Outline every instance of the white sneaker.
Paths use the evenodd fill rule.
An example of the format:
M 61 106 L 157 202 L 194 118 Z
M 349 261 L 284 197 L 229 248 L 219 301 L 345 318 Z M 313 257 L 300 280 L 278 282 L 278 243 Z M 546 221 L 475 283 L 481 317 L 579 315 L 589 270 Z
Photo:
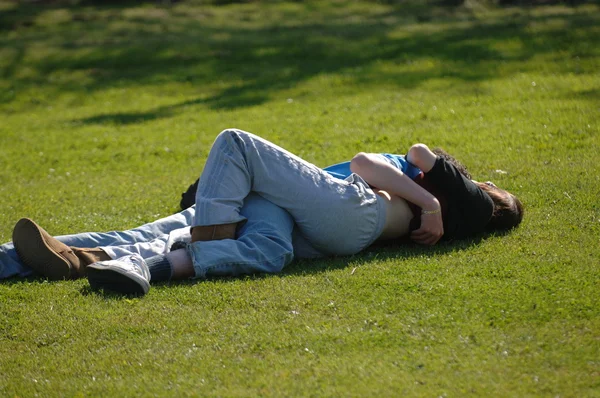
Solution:
M 149 291 L 150 272 L 146 263 L 139 255 L 134 254 L 114 260 L 102 261 L 91 264 L 87 266 L 86 271 L 90 285 L 94 290 L 101 289 L 127 294 L 144 295 Z

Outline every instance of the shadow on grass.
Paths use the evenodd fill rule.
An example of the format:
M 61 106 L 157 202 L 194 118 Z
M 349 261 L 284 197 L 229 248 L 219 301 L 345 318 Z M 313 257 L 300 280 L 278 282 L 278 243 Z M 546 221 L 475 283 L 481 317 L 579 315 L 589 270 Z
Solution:
M 241 277 L 253 279 L 276 278 L 284 278 L 292 276 L 314 275 L 328 271 L 348 268 L 352 265 L 367 265 L 374 260 L 382 261 L 389 260 L 400 260 L 405 261 L 414 258 L 426 257 L 430 258 L 469 249 L 479 244 L 486 238 L 507 235 L 511 231 L 480 235 L 474 238 L 440 243 L 432 247 L 419 245 L 411 242 L 375 244 L 358 254 L 352 256 L 334 257 L 327 257 L 316 259 L 299 259 L 294 261 L 277 274 L 257 274 Z M 167 286 L 172 283 L 193 285 L 201 283 L 205 280 L 190 280 L 177 282 L 159 283 L 152 286 Z M 238 280 L 240 277 L 214 277 L 207 280 L 227 282 Z
M 487 236 L 480 236 L 474 239 L 442 243 L 432 247 L 426 247 L 411 243 L 375 245 L 356 255 L 343 257 L 329 257 L 311 260 L 306 259 L 296 260 L 284 268 L 281 273 L 273 274 L 256 274 L 237 277 L 212 277 L 205 280 L 191 280 L 173 281 L 152 283 L 152 287 L 167 287 L 175 285 L 183 285 L 192 286 L 209 281 L 223 283 L 233 282 L 243 278 L 253 280 L 259 280 L 267 278 L 285 278 L 293 276 L 302 276 L 319 274 L 328 271 L 349 268 L 350 264 L 355 265 L 366 266 L 375 259 L 379 261 L 392 260 L 410 260 L 410 258 L 433 257 L 468 249 L 480 243 Z M 89 286 L 85 286 L 80 289 L 81 295 L 97 295 L 109 300 L 119 300 L 140 297 L 139 295 L 129 294 L 123 294 L 102 290 L 94 290 Z
M 118 300 L 138 298 L 144 296 L 139 294 L 131 294 L 119 293 L 107 290 L 97 290 L 93 289 L 88 284 L 80 289 L 80 293 L 84 296 L 99 296 L 107 300 Z
M 590 89 L 582 91 L 581 91 L 575 94 L 578 96 L 595 101 L 599 101 L 600 99 L 600 89 Z
M 2 46 L 13 49 L 11 59 L 3 69 L 1 77 L 10 81 L 14 88 L 51 85 L 57 95 L 67 92 L 91 92 L 113 88 L 158 86 L 174 82 L 202 87 L 204 92 L 196 98 L 144 111 L 102 114 L 77 120 L 87 124 L 129 124 L 169 117 L 189 106 L 202 105 L 214 109 L 229 110 L 261 104 L 272 99 L 279 93 L 321 75 L 337 75 L 350 85 L 376 84 L 411 89 L 433 79 L 446 79 L 450 82 L 476 82 L 496 78 L 502 74 L 523 72 L 524 62 L 534 56 L 550 52 L 565 52 L 571 56 L 584 56 L 594 49 L 593 30 L 581 31 L 581 27 L 593 27 L 598 20 L 594 16 L 576 12 L 564 15 L 530 16 L 524 13 L 506 14 L 479 20 L 473 17 L 465 21 L 442 19 L 424 28 L 419 23 L 427 8 L 407 9 L 400 4 L 386 12 L 364 16 L 348 13 L 313 19 L 306 16 L 288 15 L 287 25 L 267 20 L 258 25 L 245 25 L 234 19 L 228 24 L 210 24 L 210 15 L 198 22 L 199 9 L 189 14 L 176 7 L 162 11 L 155 18 L 151 8 L 137 17 L 127 17 L 121 13 L 126 7 L 110 4 L 91 8 L 69 8 L 69 29 L 55 27 L 50 39 L 40 35 L 13 35 L 0 41 Z M 10 24 L 18 33 L 20 20 L 35 21 L 41 6 L 26 12 L 21 6 L 11 15 Z M 56 50 L 47 56 L 25 61 L 25 55 L 41 42 Z M 532 23 L 540 24 L 551 20 L 560 21 L 538 32 L 530 29 Z M 515 43 L 519 45 L 509 52 L 499 49 L 505 43 Z M 17 72 L 24 66 L 37 71 L 23 76 Z M 431 67 L 410 66 L 424 60 L 431 60 Z M 395 67 L 381 69 L 381 63 L 392 63 Z M 48 83 L 48 77 L 56 74 L 57 78 Z M 2 98 L 9 103 L 15 96 Z
M 336 257 L 313 260 L 300 260 L 294 262 L 284 269 L 280 275 L 283 277 L 287 276 L 316 274 L 332 270 L 349 268 L 351 264 L 355 266 L 367 265 L 374 260 L 380 261 L 393 260 L 397 260 L 406 261 L 412 258 L 432 257 L 441 256 L 449 253 L 466 250 L 480 243 L 486 236 L 481 236 L 472 239 L 457 241 L 440 243 L 432 247 L 419 245 L 408 241 L 400 244 L 389 243 L 373 245 L 361 253 L 348 257 Z

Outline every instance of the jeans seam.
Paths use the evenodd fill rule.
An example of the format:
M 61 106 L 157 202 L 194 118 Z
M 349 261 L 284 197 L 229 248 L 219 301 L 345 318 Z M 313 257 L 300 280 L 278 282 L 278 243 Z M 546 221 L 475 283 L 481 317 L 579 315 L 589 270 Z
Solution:
M 265 261 L 258 261 L 236 262 L 230 262 L 213 265 L 207 266 L 206 267 L 198 266 L 202 271 L 203 269 L 202 277 L 206 277 L 207 271 L 215 269 L 222 268 L 228 266 L 232 266 L 251 265 L 255 264 L 259 265 L 263 265 L 277 261 L 287 256 L 287 254 L 284 254 L 269 260 Z M 293 252 L 288 252 L 292 254 L 292 260 L 293 258 Z M 196 268 L 196 266 L 193 267 Z

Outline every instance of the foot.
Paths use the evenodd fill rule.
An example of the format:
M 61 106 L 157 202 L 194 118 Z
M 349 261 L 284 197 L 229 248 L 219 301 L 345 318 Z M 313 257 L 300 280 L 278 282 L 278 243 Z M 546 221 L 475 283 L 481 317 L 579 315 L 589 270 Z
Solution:
M 50 235 L 33 221 L 27 218 L 23 218 L 17 222 L 13 231 L 13 242 L 16 250 L 19 257 L 25 265 L 33 269 L 35 272 L 52 280 L 57 280 L 75 278 L 79 276 L 80 261 L 70 248 Z
M 137 295 L 145 295 L 149 290 L 150 273 L 144 260 L 139 255 L 130 255 L 116 260 L 102 261 L 91 264 L 87 266 L 87 276 L 91 287 L 95 290 L 102 289 L 119 293 Z

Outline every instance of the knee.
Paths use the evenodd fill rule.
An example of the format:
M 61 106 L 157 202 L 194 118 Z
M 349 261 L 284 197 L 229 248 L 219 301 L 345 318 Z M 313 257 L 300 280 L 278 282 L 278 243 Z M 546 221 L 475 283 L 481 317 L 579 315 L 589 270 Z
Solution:
M 247 133 L 241 130 L 234 128 L 229 128 L 224 130 L 219 133 L 215 140 L 215 142 L 223 141 L 224 140 L 230 142 L 234 141 L 234 142 Z
M 242 130 L 233 128 L 229 128 L 222 131 L 218 134 L 213 144 L 213 148 L 226 148 L 241 147 L 246 146 L 243 144 L 247 141 L 247 137 L 251 134 Z

